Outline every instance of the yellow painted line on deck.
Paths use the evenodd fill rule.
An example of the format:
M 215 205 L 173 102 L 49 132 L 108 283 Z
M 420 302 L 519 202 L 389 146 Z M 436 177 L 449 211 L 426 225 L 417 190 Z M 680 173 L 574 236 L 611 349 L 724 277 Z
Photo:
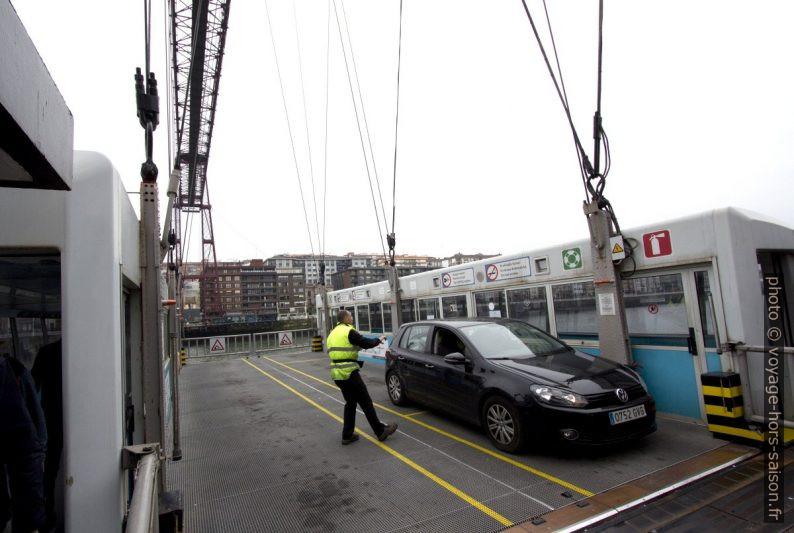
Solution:
M 474 443 L 463 438 L 416 419 L 412 418 L 412 415 L 406 415 L 382 405 L 373 402 L 376 407 L 397 416 L 440 434 L 490 456 L 574 491 L 587 497 L 592 497 L 595 493 L 522 463 L 502 454 Z M 339 390 L 337 386 L 275 360 L 265 356 L 261 356 L 269 361 L 282 366 L 290 370 L 334 389 Z
M 452 485 L 387 445 L 359 429 L 355 429 L 357 433 L 374 444 L 416 470 L 456 496 L 494 519 L 504 526 L 513 526 L 512 522 L 497 512 Z M 241 360 L 261 373 L 304 400 L 311 405 L 339 422 L 344 423 L 343 419 L 290 386 L 246 359 L 241 358 Z
M 407 418 L 421 415 L 426 413 L 429 411 L 420 411 L 418 412 L 407 414 L 402 415 Z
M 290 363 L 294 364 L 310 362 L 316 362 L 319 360 L 317 359 L 306 359 L 304 360 L 290 361 Z

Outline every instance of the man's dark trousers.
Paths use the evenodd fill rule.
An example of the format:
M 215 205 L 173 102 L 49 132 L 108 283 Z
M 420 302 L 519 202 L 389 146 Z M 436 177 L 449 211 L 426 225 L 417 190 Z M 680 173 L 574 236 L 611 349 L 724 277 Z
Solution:
M 347 439 L 351 438 L 354 432 L 355 425 L 356 409 L 357 404 L 360 405 L 376 437 L 380 435 L 383 431 L 384 426 L 379 420 L 365 384 L 362 379 L 358 370 L 355 370 L 347 380 L 335 380 L 335 382 L 340 389 L 346 402 L 344 410 L 344 422 L 342 438 Z

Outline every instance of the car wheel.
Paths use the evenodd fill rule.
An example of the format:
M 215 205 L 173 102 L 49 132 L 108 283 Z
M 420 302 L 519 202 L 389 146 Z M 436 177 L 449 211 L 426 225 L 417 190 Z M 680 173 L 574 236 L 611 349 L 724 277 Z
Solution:
M 484 405 L 482 416 L 487 435 L 496 448 L 511 453 L 515 453 L 523 449 L 525 444 L 522 425 L 517 410 L 511 402 L 498 396 L 488 399 Z
M 387 375 L 386 380 L 387 388 L 390 400 L 394 404 L 400 406 L 406 405 L 408 402 L 405 395 L 405 389 L 402 378 L 394 371 L 390 371 Z

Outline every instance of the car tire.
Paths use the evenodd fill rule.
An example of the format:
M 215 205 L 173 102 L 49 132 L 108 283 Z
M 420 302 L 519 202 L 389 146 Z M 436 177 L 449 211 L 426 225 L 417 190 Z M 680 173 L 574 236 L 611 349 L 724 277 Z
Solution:
M 523 428 L 516 407 L 508 400 L 497 395 L 488 399 L 483 406 L 482 415 L 483 426 L 489 438 L 497 449 L 511 453 L 517 453 L 525 448 L 526 439 L 523 433 Z
M 389 371 L 386 377 L 387 392 L 392 403 L 398 406 L 403 406 L 408 404 L 408 400 L 406 399 L 404 382 L 400 376 L 394 371 Z

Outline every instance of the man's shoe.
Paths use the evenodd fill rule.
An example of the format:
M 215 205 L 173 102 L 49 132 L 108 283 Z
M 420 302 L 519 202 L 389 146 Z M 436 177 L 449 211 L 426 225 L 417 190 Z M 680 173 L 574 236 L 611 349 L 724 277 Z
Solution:
M 359 435 L 355 433 L 349 438 L 343 438 L 342 440 L 342 444 L 345 445 L 351 444 L 359 439 Z
M 397 429 L 397 424 L 386 424 L 378 438 L 379 441 L 385 441 L 389 435 L 393 434 Z

